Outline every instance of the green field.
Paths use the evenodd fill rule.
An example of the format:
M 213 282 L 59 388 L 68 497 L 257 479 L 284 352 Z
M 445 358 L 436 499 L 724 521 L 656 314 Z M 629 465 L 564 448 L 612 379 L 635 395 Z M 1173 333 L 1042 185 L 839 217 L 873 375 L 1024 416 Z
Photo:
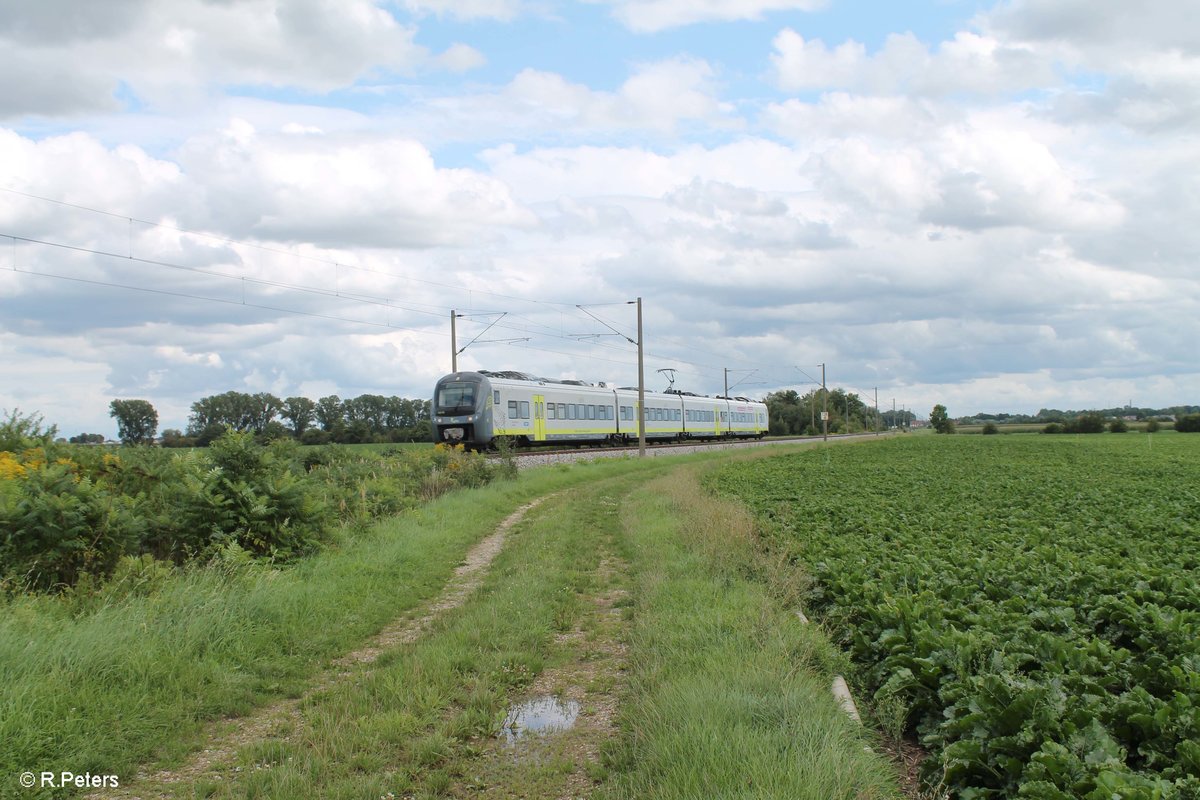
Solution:
M 879 443 L 833 448 L 726 466 L 708 480 L 717 491 L 742 498 L 765 523 L 771 544 L 812 575 L 806 606 L 840 639 L 858 666 L 857 680 L 881 725 L 915 735 L 929 752 L 924 776 L 962 798 L 1196 798 L 1200 788 L 1200 437 L 1131 435 L 1082 437 L 906 437 Z

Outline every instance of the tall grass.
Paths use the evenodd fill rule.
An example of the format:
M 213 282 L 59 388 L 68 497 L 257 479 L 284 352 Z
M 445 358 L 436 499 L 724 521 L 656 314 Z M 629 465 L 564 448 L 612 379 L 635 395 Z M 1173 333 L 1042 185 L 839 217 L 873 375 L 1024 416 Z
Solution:
M 834 671 L 843 662 L 818 628 L 800 624 L 791 605 L 805 579 L 794 568 L 765 556 L 757 546 L 748 514 L 705 496 L 689 471 L 680 471 L 626 498 L 625 511 L 627 557 L 637 570 L 633 624 L 629 639 L 632 665 L 629 696 L 621 714 L 622 741 L 610 751 L 615 777 L 604 798 L 718 798 L 741 797 L 828 800 L 897 797 L 898 791 L 891 768 L 881 756 L 867 750 L 869 739 L 837 706 L 829 690 Z

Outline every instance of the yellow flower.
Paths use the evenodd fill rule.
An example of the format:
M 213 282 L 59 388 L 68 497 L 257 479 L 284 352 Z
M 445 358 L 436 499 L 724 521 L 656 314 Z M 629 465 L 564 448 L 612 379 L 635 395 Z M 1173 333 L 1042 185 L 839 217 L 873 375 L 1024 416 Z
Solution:
M 26 468 L 20 464 L 13 453 L 6 451 L 0 452 L 0 480 L 10 480 L 22 477 L 26 474 Z
M 45 452 L 40 448 L 33 448 L 25 451 L 22 455 L 22 460 L 26 469 L 36 470 L 45 465 Z

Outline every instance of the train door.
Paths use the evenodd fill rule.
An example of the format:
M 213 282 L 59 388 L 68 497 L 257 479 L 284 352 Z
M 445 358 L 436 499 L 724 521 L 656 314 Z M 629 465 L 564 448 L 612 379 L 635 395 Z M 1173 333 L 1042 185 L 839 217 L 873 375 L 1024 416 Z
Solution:
M 533 417 L 534 441 L 541 442 L 546 440 L 545 407 L 544 395 L 533 395 Z

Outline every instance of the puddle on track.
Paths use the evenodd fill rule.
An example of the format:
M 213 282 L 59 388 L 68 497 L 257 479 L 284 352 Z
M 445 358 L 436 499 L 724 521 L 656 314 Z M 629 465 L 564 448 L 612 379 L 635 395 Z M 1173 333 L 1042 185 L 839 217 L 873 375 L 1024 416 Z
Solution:
M 530 735 L 551 734 L 569 729 L 574 725 L 580 709 L 580 704 L 573 700 L 565 700 L 551 695 L 534 698 L 511 708 L 505 720 L 499 735 L 507 745 L 515 745 L 519 739 Z

